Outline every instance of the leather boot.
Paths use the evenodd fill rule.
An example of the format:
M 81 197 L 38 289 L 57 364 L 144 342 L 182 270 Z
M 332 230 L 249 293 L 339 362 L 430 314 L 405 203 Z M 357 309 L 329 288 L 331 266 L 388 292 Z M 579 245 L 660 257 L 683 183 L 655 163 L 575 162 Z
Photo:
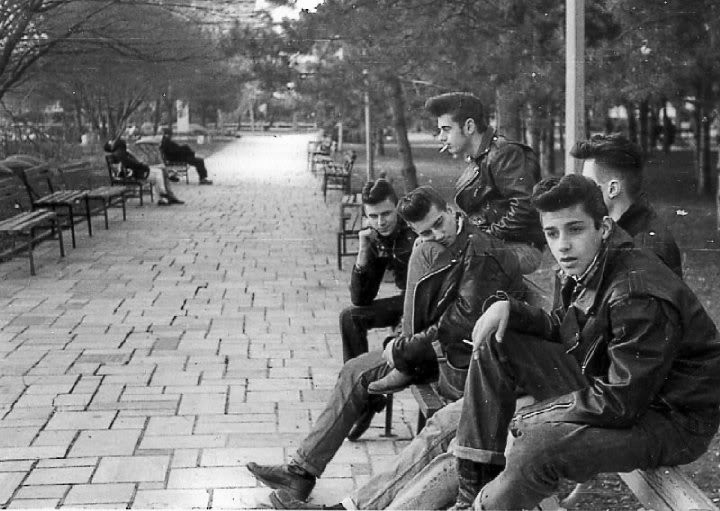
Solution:
M 276 465 L 261 465 L 251 462 L 247 464 L 248 470 L 255 476 L 257 480 L 269 487 L 275 489 L 284 490 L 298 500 L 305 501 L 308 497 L 316 483 L 316 477 L 310 474 L 297 465 L 290 464 Z
M 322 505 L 304 502 L 295 498 L 290 494 L 283 490 L 276 490 L 270 494 L 269 499 L 274 509 L 307 509 L 320 510 L 324 509 L 331 510 L 340 510 L 345 509 L 342 504 L 328 505 Z
M 485 485 L 491 481 L 501 473 L 504 467 L 500 465 L 494 465 L 474 462 L 467 459 L 457 458 L 458 478 L 458 494 L 455 505 L 451 509 L 455 510 L 472 509 L 475 499 Z

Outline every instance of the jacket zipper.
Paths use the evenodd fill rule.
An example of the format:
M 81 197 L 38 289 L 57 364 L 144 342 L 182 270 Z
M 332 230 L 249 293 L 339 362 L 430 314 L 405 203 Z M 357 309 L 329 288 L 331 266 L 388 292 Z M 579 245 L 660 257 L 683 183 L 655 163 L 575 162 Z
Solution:
M 602 335 L 594 341 L 584 359 L 581 368 L 582 373 L 584 374 L 586 368 L 590 360 L 596 351 L 602 340 Z
M 573 403 L 555 403 L 553 405 L 529 412 L 524 414 L 520 414 L 519 416 L 521 419 L 525 419 L 533 417 L 544 413 L 549 412 L 560 409 L 567 409 L 573 406 Z

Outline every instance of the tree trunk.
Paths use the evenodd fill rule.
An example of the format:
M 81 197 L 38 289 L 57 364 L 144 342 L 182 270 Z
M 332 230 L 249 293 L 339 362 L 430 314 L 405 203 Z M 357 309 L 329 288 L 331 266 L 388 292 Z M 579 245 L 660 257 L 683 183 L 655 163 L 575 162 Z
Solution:
M 551 176 L 555 174 L 554 141 L 554 118 L 549 108 L 548 114 L 544 120 L 544 128 L 541 132 L 541 136 L 539 154 L 542 176 L 543 177 Z
M 663 115 L 662 128 L 663 136 L 662 140 L 663 150 L 666 155 L 670 152 L 670 148 L 674 140 L 675 132 L 675 128 L 671 120 L 668 116 L 667 112 L 668 112 L 667 106 L 668 104 L 667 100 L 664 100 L 663 107 Z
M 376 156 L 384 156 L 385 154 L 384 132 L 384 128 L 378 127 L 375 131 L 375 143 L 374 148 L 376 152 Z
M 698 175 L 698 195 L 707 196 L 711 195 L 713 191 L 713 176 L 712 174 L 710 144 L 710 124 L 709 119 L 705 112 L 704 106 L 699 113 L 700 117 L 699 130 Z
M 400 80 L 397 76 L 392 76 L 388 79 L 391 92 L 391 100 L 393 115 L 393 120 L 396 137 L 398 152 L 402 162 L 402 173 L 405 183 L 405 191 L 406 193 L 418 187 L 416 168 L 413 161 L 412 152 L 408 137 L 406 117 L 405 116 L 405 101 L 404 94 Z
M 500 86 L 496 91 L 497 121 L 497 128 L 499 132 L 512 140 L 518 141 L 522 140 L 522 137 L 519 114 L 519 102 L 516 92 L 508 86 Z
M 642 153 L 645 157 L 649 151 L 648 145 L 649 135 L 648 126 L 649 108 L 649 104 L 647 98 L 641 101 L 639 107 L 639 117 L 640 139 L 640 144 L 642 151 Z
M 155 106 L 153 118 L 153 135 L 158 134 L 160 124 L 161 120 L 161 115 L 162 103 L 160 98 L 158 97 L 155 102 Z
M 634 104 L 627 100 L 624 104 L 627 114 L 628 134 L 628 138 L 633 142 L 638 142 L 637 124 L 635 116 L 634 108 Z

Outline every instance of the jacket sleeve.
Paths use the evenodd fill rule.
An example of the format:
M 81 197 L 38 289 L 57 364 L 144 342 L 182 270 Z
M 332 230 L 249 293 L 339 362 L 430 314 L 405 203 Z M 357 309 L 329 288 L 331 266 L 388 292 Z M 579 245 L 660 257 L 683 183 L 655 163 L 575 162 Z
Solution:
M 662 386 L 670 370 L 682 333 L 678 311 L 667 303 L 652 297 L 631 297 L 620 300 L 612 305 L 609 312 L 611 337 L 606 347 L 601 336 L 591 345 L 586 360 L 591 355 L 596 358 L 595 349 L 604 349 L 609 363 L 607 374 L 593 379 L 587 387 L 566 395 L 521 409 L 516 416 L 517 421 L 541 422 L 556 421 L 579 423 L 608 428 L 625 428 L 631 426 L 647 409 L 653 398 Z
M 495 222 L 489 227 L 488 232 L 497 237 L 504 239 L 512 239 L 512 233 L 526 230 L 527 226 L 538 224 L 537 213 L 530 202 L 533 187 L 536 182 L 532 162 L 526 156 L 525 151 L 519 144 L 511 143 L 499 148 L 488 155 L 487 166 L 498 191 L 507 202 L 508 206 L 507 211 Z
M 473 327 L 482 312 L 483 304 L 487 298 L 498 290 L 497 280 L 503 280 L 504 272 L 497 261 L 492 257 L 485 254 L 477 254 L 470 247 L 462 262 L 462 270 L 459 274 L 456 292 L 440 298 L 436 308 L 443 311 L 438 317 L 423 329 L 410 336 L 399 338 L 393 345 L 393 356 L 397 369 L 406 372 L 413 372 L 413 368 L 422 369 L 427 362 L 436 358 L 432 345 L 432 341 L 439 340 L 443 346 L 462 342 L 463 339 L 470 339 Z M 468 352 L 471 346 L 467 346 Z
M 373 257 L 364 268 L 359 268 L 354 264 L 351 274 L 350 289 L 351 301 L 353 305 L 358 306 L 370 305 L 377 295 L 383 278 L 386 265 L 386 262 Z

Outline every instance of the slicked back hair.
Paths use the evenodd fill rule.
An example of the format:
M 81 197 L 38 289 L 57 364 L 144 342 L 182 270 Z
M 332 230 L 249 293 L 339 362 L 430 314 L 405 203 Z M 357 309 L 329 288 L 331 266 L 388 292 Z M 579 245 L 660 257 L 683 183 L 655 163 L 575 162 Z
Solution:
M 531 199 L 531 203 L 540 213 L 547 212 L 552 212 L 572 207 L 579 204 L 592 218 L 596 229 L 600 227 L 603 218 L 608 215 L 608 209 L 604 202 L 602 192 L 598 185 L 591 179 L 578 174 L 570 174 L 560 177 L 555 176 L 546 178 L 535 185 Z
M 423 220 L 427 215 L 434 204 L 441 212 L 447 208 L 447 202 L 435 189 L 428 185 L 424 185 L 417 188 L 400 198 L 396 208 L 398 213 L 406 222 L 417 222 Z
M 451 115 L 453 120 L 462 127 L 468 118 L 473 119 L 478 130 L 482 132 L 488 127 L 485 113 L 485 109 L 480 99 L 472 94 L 463 92 L 451 92 L 429 98 L 425 104 L 425 109 L 431 114 L 437 117 L 447 114 Z
M 613 177 L 619 178 L 626 183 L 629 196 L 634 199 L 641 193 L 643 178 L 643 159 L 641 149 L 622 134 L 616 133 L 607 135 L 595 135 L 585 141 L 578 141 L 572 149 L 570 154 L 574 157 L 581 160 L 594 159 L 598 165 L 599 177 L 605 182 Z
M 369 181 L 364 184 L 361 194 L 363 205 L 374 205 L 382 202 L 388 198 L 395 206 L 398 202 L 398 196 L 389 181 L 383 178 L 380 178 L 374 181 Z

